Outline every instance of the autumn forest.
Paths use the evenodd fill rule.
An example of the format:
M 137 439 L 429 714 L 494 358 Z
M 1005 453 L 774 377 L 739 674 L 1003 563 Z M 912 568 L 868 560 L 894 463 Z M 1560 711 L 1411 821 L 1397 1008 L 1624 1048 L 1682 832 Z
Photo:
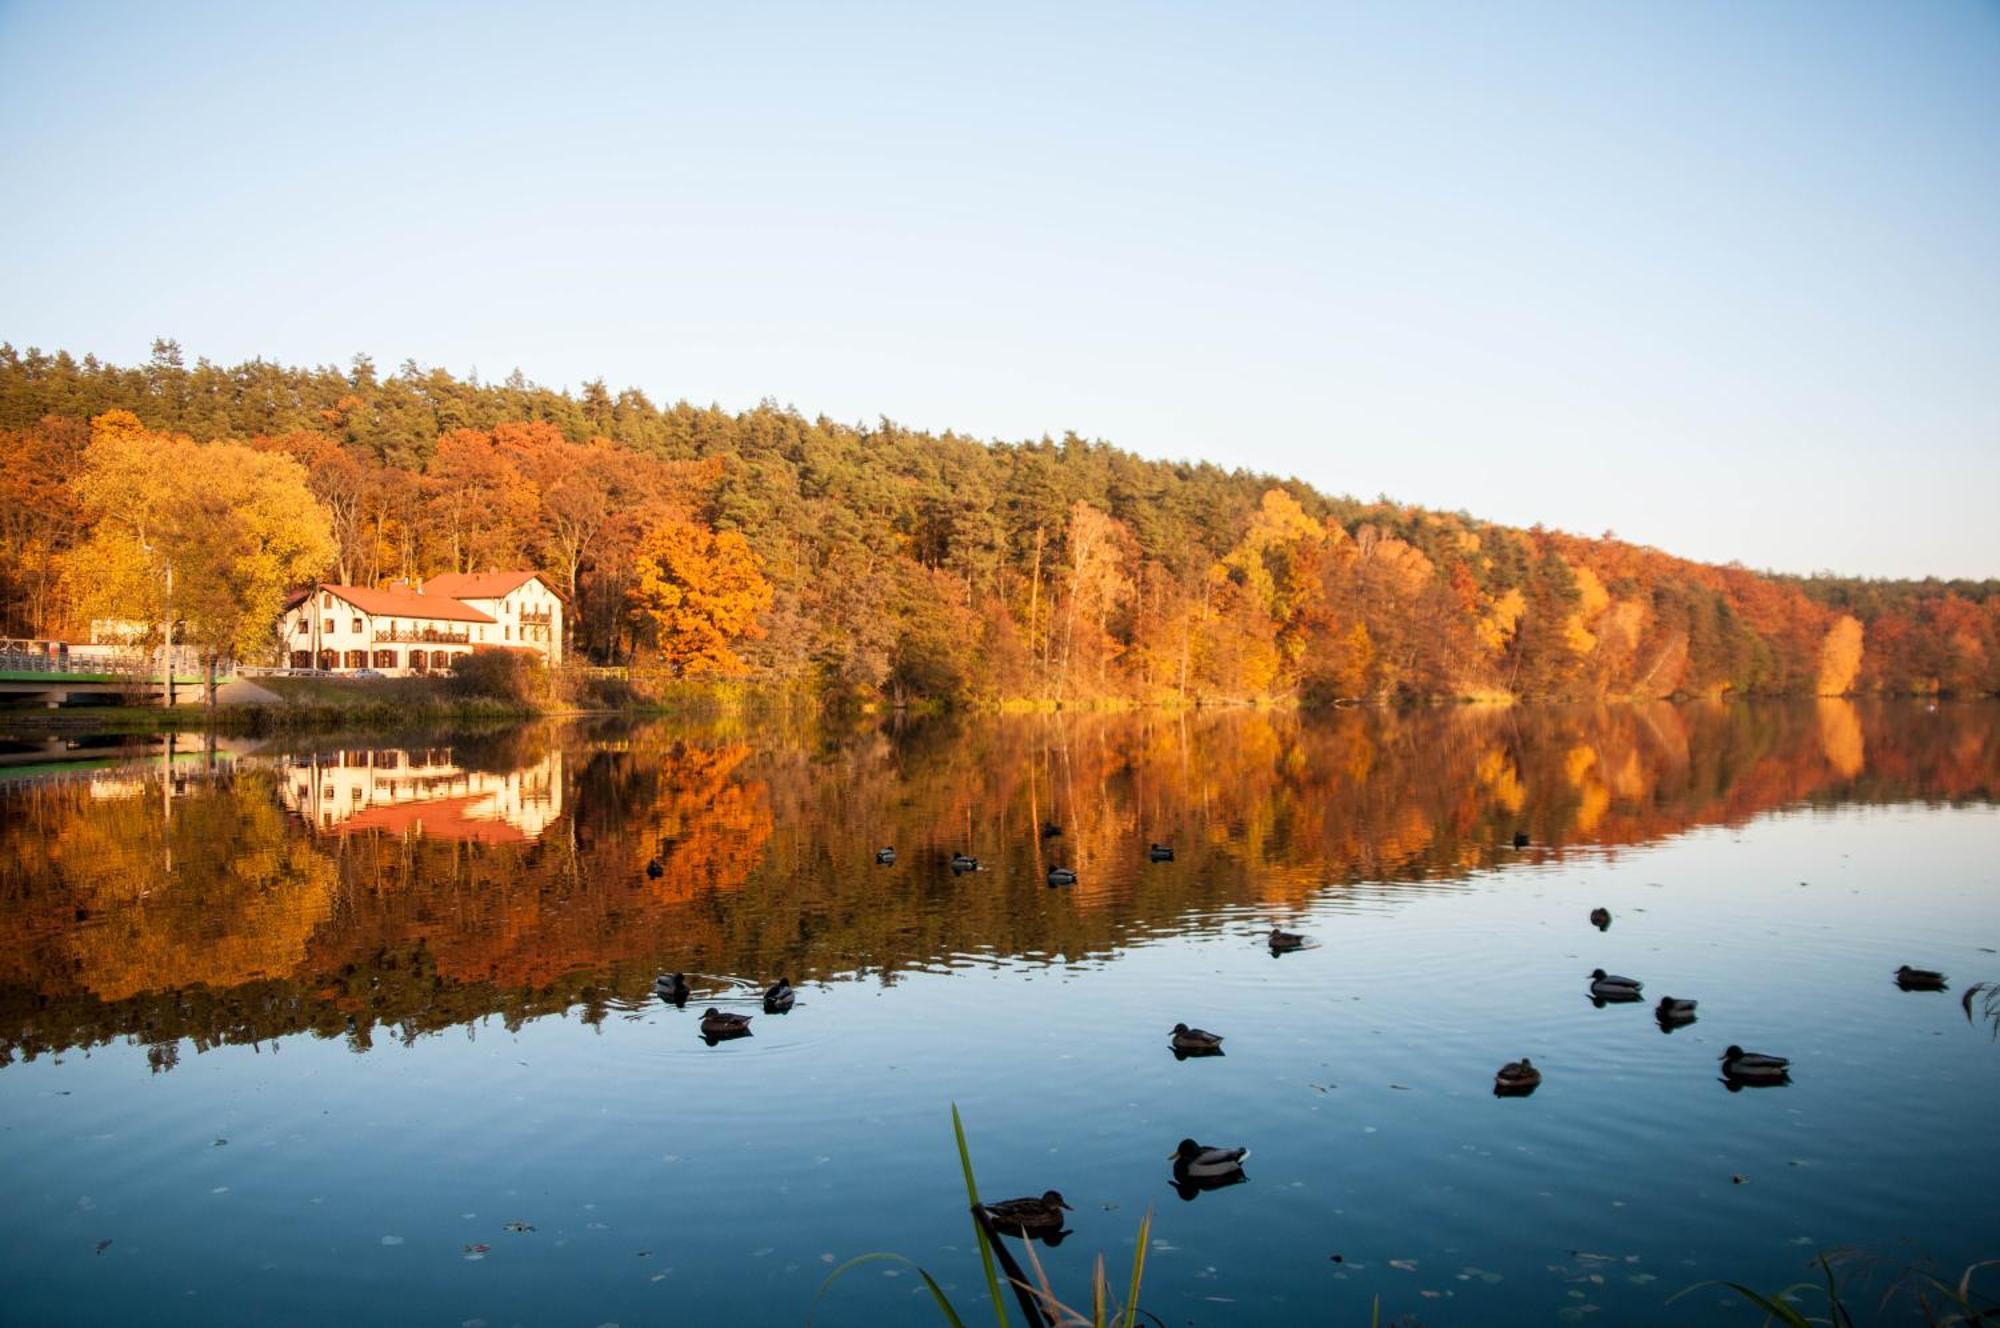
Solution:
M 2000 583 L 1799 578 L 1696 563 L 1617 539 L 1493 525 L 1468 515 L 1323 494 L 1302 483 L 1197 463 L 1157 461 L 1074 435 L 1010 443 L 807 417 L 769 401 L 737 414 L 587 382 L 577 394 L 405 365 L 385 375 L 363 356 L 346 368 L 187 362 L 177 344 L 161 341 L 141 367 L 0 346 L 0 636 L 77 638 L 94 616 L 146 616 L 147 554 L 171 531 L 213 566 L 178 603 L 200 605 L 199 642 L 216 653 L 262 662 L 282 590 L 316 577 L 364 586 L 449 572 L 535 567 L 569 600 L 575 652 L 590 662 L 631 666 L 634 677 L 739 677 L 849 700 L 1040 703 L 1639 698 L 1735 694 L 1985 694 L 2000 691 Z

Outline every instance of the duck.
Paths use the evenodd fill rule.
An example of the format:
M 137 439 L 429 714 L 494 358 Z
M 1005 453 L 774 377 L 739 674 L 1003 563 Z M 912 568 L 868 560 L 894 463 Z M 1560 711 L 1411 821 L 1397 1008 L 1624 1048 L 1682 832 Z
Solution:
M 662 999 L 676 1005 L 684 1004 L 691 992 L 682 972 L 676 972 L 671 974 L 663 974 L 656 977 L 654 990 Z
M 1612 921 L 1609 910 L 1601 906 L 1593 909 L 1589 916 L 1591 923 L 1601 931 L 1607 931 Z
M 1183 1023 L 1177 1023 L 1171 1031 L 1170 1038 L 1173 1047 L 1177 1052 L 1203 1054 L 1219 1052 L 1224 1039 L 1222 1035 L 1191 1027 Z
M 1274 927 L 1268 935 L 1268 947 L 1275 953 L 1295 950 L 1302 947 L 1305 939 L 1303 935 L 1284 931 Z
M 1639 980 L 1608 974 L 1601 967 L 1592 971 L 1590 992 L 1594 1000 L 1614 1002 L 1628 1002 L 1640 1000 L 1643 986 Z
M 1663 996 L 1654 1009 L 1656 1017 L 1662 1024 L 1682 1024 L 1692 1022 L 1696 1019 L 1698 1002 L 1694 999 L 1678 998 Z
M 1062 826 L 1052 821 L 1045 821 L 1040 830 L 1041 837 L 1045 839 L 1061 837 L 1063 833 Z
M 1542 1074 L 1524 1055 L 1519 1061 L 1506 1063 L 1496 1072 L 1494 1090 L 1495 1096 L 1526 1096 L 1533 1093 L 1542 1083 Z
M 782 1013 L 791 1010 L 795 1000 L 795 993 L 787 977 L 781 977 L 764 992 L 762 997 L 763 1007 L 766 1013 Z
M 1059 1192 L 1052 1189 L 1037 1197 L 1019 1197 L 982 1205 L 991 1222 L 997 1227 L 1022 1234 L 1058 1230 L 1064 1225 L 1064 1213 L 1074 1211 Z
M 1201 1145 L 1191 1138 L 1184 1138 L 1169 1156 L 1177 1179 L 1205 1180 L 1225 1177 L 1241 1172 L 1243 1164 L 1251 1152 L 1247 1147 L 1227 1148 Z
M 660 859 L 656 857 L 648 862 L 645 870 L 648 878 L 656 880 L 661 878 L 665 872 L 664 866 Z
M 1149 845 L 1148 854 L 1149 860 L 1156 863 L 1161 862 L 1172 862 L 1175 858 L 1174 849 L 1170 845 L 1154 842 Z
M 1894 976 L 1898 987 L 1906 991 L 1944 991 L 1947 986 L 1946 975 L 1938 971 L 1917 969 L 1904 964 L 1896 970 Z
M 980 867 L 979 859 L 968 854 L 959 853 L 953 855 L 950 861 L 950 867 L 954 874 L 960 874 L 977 871 Z
M 1072 869 L 1065 867 L 1052 867 L 1047 874 L 1047 884 L 1052 887 L 1074 885 L 1077 881 L 1077 873 Z
M 1724 1078 L 1738 1083 L 1761 1084 L 1785 1083 L 1789 1081 L 1789 1062 L 1787 1058 L 1761 1053 L 1747 1052 L 1739 1046 L 1731 1044 L 1723 1053 L 1721 1067 Z
M 896 860 L 896 851 L 893 846 L 884 846 L 875 851 L 875 862 L 882 865 L 893 865 Z
M 725 1013 L 711 1006 L 702 1016 L 700 1028 L 705 1037 L 720 1039 L 748 1035 L 751 1016 L 733 1013 Z
M 1512 846 L 1516 849 L 1524 849 L 1530 846 L 1530 836 L 1524 831 L 1517 831 L 1512 838 Z

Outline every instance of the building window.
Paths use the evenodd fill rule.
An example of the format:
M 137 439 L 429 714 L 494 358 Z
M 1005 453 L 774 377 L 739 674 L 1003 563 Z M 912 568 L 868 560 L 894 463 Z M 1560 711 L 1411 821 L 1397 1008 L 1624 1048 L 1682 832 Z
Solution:
M 331 617 L 326 617 L 323 621 L 323 635 L 332 635 L 335 631 L 335 620 Z
M 298 620 L 297 627 L 297 635 L 301 637 L 309 636 L 310 632 L 310 624 L 308 619 L 302 617 Z
M 367 655 L 365 651 L 357 650 L 350 650 L 345 653 L 345 667 L 352 669 L 367 667 Z
M 428 658 L 426 650 L 417 649 L 409 652 L 409 665 L 412 670 L 418 673 L 425 673 L 428 668 Z
M 362 618 L 356 617 L 351 620 L 351 629 L 352 633 L 358 635 L 362 633 L 363 629 Z
M 329 610 L 332 608 L 332 596 L 328 593 L 322 593 L 320 598 L 322 609 Z
M 394 669 L 398 667 L 397 654 L 396 650 L 379 649 L 374 652 L 373 666 L 378 669 Z
M 507 626 L 503 626 L 503 640 L 511 640 L 511 627 Z
M 312 658 L 310 651 L 296 650 L 290 653 L 290 667 L 294 669 L 310 669 Z

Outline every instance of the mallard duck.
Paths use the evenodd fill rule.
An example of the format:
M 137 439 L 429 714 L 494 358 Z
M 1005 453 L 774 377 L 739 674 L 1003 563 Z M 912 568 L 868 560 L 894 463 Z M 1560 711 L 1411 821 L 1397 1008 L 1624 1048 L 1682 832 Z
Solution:
M 1064 1222 L 1064 1212 L 1073 1211 L 1058 1191 L 1051 1190 L 1038 1197 L 1020 1197 L 983 1205 L 988 1217 L 996 1227 L 1021 1233 L 1043 1232 L 1061 1228 Z
M 1590 922 L 1601 931 L 1607 930 L 1611 923 L 1611 915 L 1608 909 L 1600 906 L 1593 909 L 1590 914 Z
M 1592 971 L 1590 992 L 1594 999 L 1612 1002 L 1627 1002 L 1640 1000 L 1643 986 L 1639 980 L 1608 974 L 1600 968 Z
M 711 1006 L 703 1015 L 700 1027 L 705 1036 L 719 1039 L 747 1035 L 752 1016 L 733 1013 L 724 1013 Z
M 661 878 L 665 872 L 664 866 L 660 859 L 654 858 L 648 862 L 645 870 L 648 877 L 656 880 Z
M 1894 975 L 1897 985 L 1905 991 L 1944 991 L 1947 986 L 1946 976 L 1939 971 L 1918 969 L 1903 965 L 1898 968 Z
M 676 1005 L 684 1003 L 689 998 L 690 990 L 683 973 L 675 973 L 656 976 L 654 991 L 663 999 Z
M 1656 1018 L 1663 1027 L 1684 1025 L 1696 1021 L 1697 1000 L 1663 996 L 1654 1009 Z
M 1064 867 L 1052 867 L 1047 874 L 1047 884 L 1052 887 L 1074 885 L 1077 881 L 1077 873 L 1072 869 Z
M 1512 846 L 1517 849 L 1524 849 L 1530 846 L 1530 836 L 1524 831 L 1517 831 L 1512 838 Z
M 1730 1045 L 1723 1054 L 1721 1067 L 1724 1078 L 1742 1083 L 1776 1083 L 1788 1081 L 1788 1058 L 1759 1053 L 1746 1052 L 1740 1046 Z
M 882 865 L 893 865 L 896 860 L 896 850 L 891 846 L 884 846 L 875 852 L 875 862 Z
M 1174 849 L 1169 845 L 1154 842 L 1150 844 L 1148 854 L 1151 862 L 1173 862 L 1175 857 Z
M 1494 1090 L 1496 1096 L 1525 1096 L 1531 1094 L 1542 1082 L 1542 1074 L 1525 1055 L 1518 1061 L 1505 1064 L 1496 1072 Z
M 762 994 L 763 1007 L 766 1013 L 781 1013 L 791 1010 L 795 1000 L 795 993 L 787 978 L 782 977 Z
M 1063 833 L 1061 826 L 1053 821 L 1045 821 L 1040 829 L 1041 837 L 1045 839 L 1061 837 Z
M 1170 1035 L 1172 1045 L 1177 1051 L 1199 1053 L 1219 1051 L 1224 1040 L 1222 1036 L 1197 1028 L 1191 1028 L 1184 1023 L 1176 1023 Z
M 961 853 L 954 855 L 949 864 L 954 874 L 959 874 L 978 871 L 981 865 L 977 858 L 967 854 Z
M 1269 932 L 1268 941 L 1269 948 L 1275 952 L 1291 951 L 1300 948 L 1304 943 L 1305 938 L 1301 934 L 1287 932 L 1275 927 Z
M 1226 1148 L 1201 1145 L 1190 1138 L 1182 1140 L 1170 1156 L 1176 1177 L 1199 1180 L 1224 1177 L 1241 1170 L 1250 1153 L 1246 1147 Z

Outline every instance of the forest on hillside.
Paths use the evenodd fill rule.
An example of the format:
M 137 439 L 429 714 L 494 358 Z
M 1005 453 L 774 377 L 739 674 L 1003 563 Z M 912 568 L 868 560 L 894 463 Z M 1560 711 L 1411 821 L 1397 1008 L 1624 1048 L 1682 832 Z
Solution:
M 668 676 L 724 675 L 814 688 L 834 698 L 1043 703 L 1480 698 L 1586 699 L 1741 694 L 1982 694 L 2000 691 L 2000 583 L 1802 578 L 1696 563 L 1616 539 L 1492 525 L 1466 514 L 1325 495 L 1299 481 L 1141 456 L 1071 434 L 1011 443 L 808 417 L 769 401 L 737 414 L 587 382 L 577 394 L 535 386 L 516 373 L 497 385 L 407 363 L 385 375 L 364 355 L 345 368 L 187 362 L 174 342 L 135 368 L 0 345 L 0 636 L 75 636 L 97 614 L 141 616 L 157 539 L 134 521 L 135 505 L 215 564 L 204 584 L 214 649 L 255 654 L 273 585 L 307 575 L 361 586 L 456 571 L 537 568 L 565 595 L 577 654 Z

